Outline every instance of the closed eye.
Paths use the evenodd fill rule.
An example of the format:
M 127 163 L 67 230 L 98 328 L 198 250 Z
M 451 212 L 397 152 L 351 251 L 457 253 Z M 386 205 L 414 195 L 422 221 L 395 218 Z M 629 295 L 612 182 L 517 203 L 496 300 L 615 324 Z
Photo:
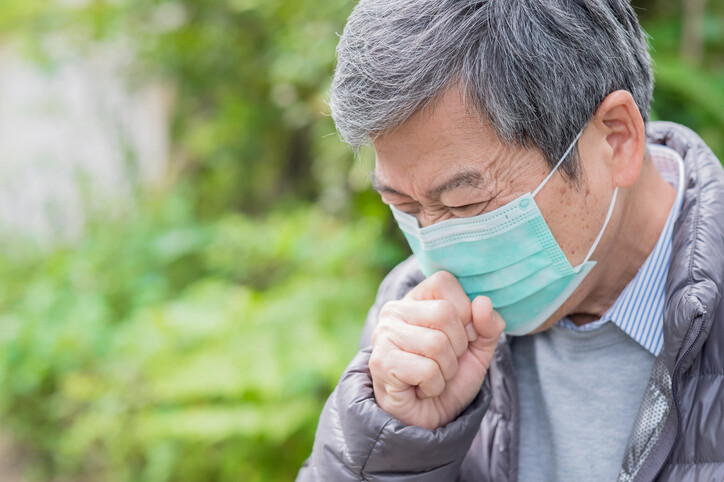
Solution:
M 464 205 L 456 206 L 449 206 L 448 209 L 454 216 L 459 217 L 468 217 L 475 216 L 484 212 L 485 208 L 489 203 L 487 200 L 482 202 L 472 203 Z
M 398 210 L 403 212 L 414 216 L 420 213 L 421 209 L 420 204 L 415 202 L 411 202 L 407 203 L 388 203 L 393 206 Z

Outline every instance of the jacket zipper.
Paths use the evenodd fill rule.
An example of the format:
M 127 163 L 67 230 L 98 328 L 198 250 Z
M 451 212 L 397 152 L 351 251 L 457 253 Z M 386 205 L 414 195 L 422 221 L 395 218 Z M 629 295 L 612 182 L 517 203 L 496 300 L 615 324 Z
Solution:
M 675 366 L 672 379 L 672 395 L 677 415 L 677 427 L 675 439 L 669 451 L 662 464 L 657 471 L 652 481 L 658 477 L 672 454 L 679 441 L 681 429 L 681 417 L 679 407 L 679 401 L 677 397 L 678 393 L 678 381 L 680 369 L 683 362 L 688 356 L 703 331 L 704 323 L 701 323 L 700 327 L 693 341 L 681 357 L 680 357 Z M 703 316 L 703 313 L 698 313 L 697 317 Z

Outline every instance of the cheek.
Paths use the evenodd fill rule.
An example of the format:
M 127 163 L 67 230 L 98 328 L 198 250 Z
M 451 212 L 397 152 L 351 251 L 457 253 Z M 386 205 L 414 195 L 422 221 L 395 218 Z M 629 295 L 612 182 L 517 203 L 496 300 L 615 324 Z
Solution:
M 581 186 L 580 191 L 575 187 L 558 186 L 549 192 L 547 197 L 543 200 L 550 209 L 540 208 L 556 240 L 570 263 L 574 266 L 581 263 L 594 241 L 601 227 L 607 206 L 605 200 L 600 199 L 600 194 L 594 191 L 589 186 Z M 599 213 L 603 210 L 603 214 Z

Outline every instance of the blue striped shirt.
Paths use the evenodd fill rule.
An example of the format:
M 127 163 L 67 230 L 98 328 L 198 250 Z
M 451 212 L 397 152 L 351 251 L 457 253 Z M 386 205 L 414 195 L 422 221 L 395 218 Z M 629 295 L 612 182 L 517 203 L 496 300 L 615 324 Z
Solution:
M 683 199 L 683 189 L 684 171 L 683 162 L 678 153 L 668 147 L 657 145 L 649 145 L 648 149 L 655 166 L 665 180 L 677 190 L 677 195 L 660 236 L 654 248 L 636 275 L 629 283 L 614 303 L 600 320 L 578 327 L 566 317 L 559 321 L 559 325 L 573 330 L 586 331 L 595 329 L 610 321 L 614 323 L 634 340 L 655 356 L 659 354 L 663 345 L 663 313 L 665 298 L 665 285 L 671 257 L 673 227 L 679 215 Z

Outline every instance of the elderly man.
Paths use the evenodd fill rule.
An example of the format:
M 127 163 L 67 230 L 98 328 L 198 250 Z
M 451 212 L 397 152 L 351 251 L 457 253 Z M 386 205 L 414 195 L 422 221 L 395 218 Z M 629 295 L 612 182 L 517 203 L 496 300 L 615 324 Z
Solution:
M 653 78 L 645 37 L 627 0 L 362 0 L 353 12 L 341 38 L 331 98 L 332 115 L 344 140 L 356 147 L 370 140 L 377 154 L 373 185 L 391 208 L 414 253 L 385 279 L 367 321 L 359 353 L 349 366 L 322 412 L 312 455 L 299 474 L 298 481 L 441 481 L 724 480 L 724 169 L 695 133 L 671 123 L 648 123 Z

